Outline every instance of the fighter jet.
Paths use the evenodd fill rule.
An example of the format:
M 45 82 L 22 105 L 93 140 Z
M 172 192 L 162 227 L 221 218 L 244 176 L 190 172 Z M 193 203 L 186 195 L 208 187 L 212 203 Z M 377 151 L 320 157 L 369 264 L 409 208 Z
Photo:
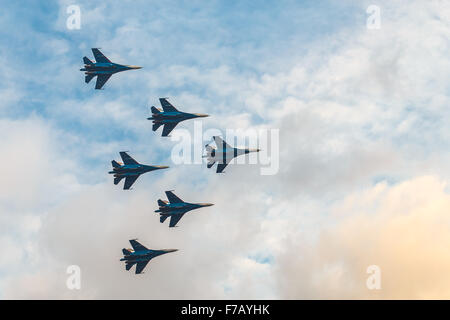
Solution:
M 131 269 L 132 266 L 136 264 L 135 274 L 141 274 L 144 269 L 150 260 L 160 255 L 172 252 L 178 251 L 178 249 L 167 249 L 155 250 L 147 248 L 141 244 L 136 240 L 129 240 L 130 243 L 133 249 L 127 249 L 123 248 L 122 250 L 124 257 L 119 260 L 121 261 L 125 261 L 125 267 L 127 271 Z
M 125 152 L 120 152 L 123 163 L 119 163 L 114 160 L 112 162 L 113 171 L 110 171 L 109 174 L 114 174 L 114 184 L 117 185 L 125 177 L 124 190 L 128 190 L 138 178 L 142 174 L 152 171 L 156 170 L 170 168 L 167 166 L 158 166 L 146 165 L 140 164 Z
M 213 138 L 217 148 L 215 148 L 209 145 L 205 146 L 207 154 L 205 157 L 208 159 L 207 168 L 211 168 L 217 161 L 218 163 L 216 173 L 222 173 L 225 168 L 229 163 L 232 159 L 240 155 L 247 154 L 251 152 L 259 152 L 261 149 L 247 149 L 249 148 L 243 149 L 235 148 L 226 143 L 224 140 L 217 136 L 213 136 Z
M 95 63 L 85 56 L 83 59 L 85 66 L 79 71 L 85 71 L 85 82 L 89 83 L 96 75 L 97 77 L 95 89 L 101 89 L 103 86 L 113 74 L 124 71 L 136 69 L 140 69 L 143 67 L 127 65 L 122 65 L 111 62 L 108 58 L 101 53 L 99 49 L 95 48 L 91 48 L 96 61 Z
M 159 210 L 154 211 L 160 214 L 160 222 L 163 223 L 170 216 L 170 220 L 169 227 L 175 227 L 178 222 L 183 216 L 187 212 L 192 210 L 204 207 L 212 206 L 214 204 L 208 203 L 189 203 L 185 202 L 178 197 L 171 191 L 165 191 L 166 195 L 169 202 L 160 199 L 158 200 Z
M 166 138 L 179 122 L 190 119 L 202 117 L 206 117 L 210 116 L 206 114 L 190 113 L 182 112 L 177 110 L 172 104 L 167 101 L 167 98 L 160 98 L 159 100 L 162 107 L 164 111 L 162 111 L 154 106 L 151 107 L 152 117 L 146 118 L 149 120 L 153 120 L 153 131 L 156 131 L 160 126 L 164 125 L 162 136 Z

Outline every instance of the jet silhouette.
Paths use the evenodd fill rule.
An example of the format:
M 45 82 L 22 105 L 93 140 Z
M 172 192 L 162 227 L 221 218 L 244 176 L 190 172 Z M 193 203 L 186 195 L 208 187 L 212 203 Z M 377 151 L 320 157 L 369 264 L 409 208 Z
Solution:
M 119 260 L 121 261 L 125 261 L 125 266 L 127 271 L 131 269 L 132 266 L 136 264 L 135 274 L 141 274 L 144 269 L 150 260 L 158 256 L 168 253 L 178 251 L 178 249 L 167 249 L 155 250 L 147 248 L 141 244 L 136 240 L 129 240 L 130 243 L 133 249 L 122 249 L 124 257 Z
M 208 203 L 189 203 L 185 202 L 178 197 L 171 191 L 165 191 L 166 195 L 169 201 L 169 202 L 160 199 L 158 200 L 159 210 L 154 211 L 160 214 L 160 222 L 163 223 L 168 217 L 172 218 L 170 220 L 169 227 L 175 227 L 178 222 L 183 216 L 187 212 L 192 210 L 204 207 L 212 206 L 214 204 Z
M 83 58 L 85 66 L 79 71 L 85 71 L 85 82 L 88 83 L 97 75 L 97 79 L 95 89 L 101 89 L 103 86 L 113 74 L 124 71 L 136 69 L 141 69 L 142 67 L 127 65 L 122 65 L 113 63 L 96 48 L 91 48 L 96 61 L 95 63 L 86 57 Z
M 151 108 L 152 113 L 152 117 L 146 118 L 149 120 L 153 120 L 153 131 L 156 131 L 160 126 L 164 125 L 162 136 L 166 138 L 179 122 L 184 121 L 190 119 L 202 117 L 206 117 L 210 116 L 206 114 L 190 113 L 182 112 L 177 110 L 172 104 L 168 102 L 166 98 L 160 98 L 159 100 L 162 107 L 163 111 L 153 106 Z
M 119 163 L 114 160 L 112 162 L 113 171 L 107 172 L 110 174 L 114 174 L 114 184 L 117 185 L 125 177 L 124 190 L 128 190 L 138 178 L 142 174 L 152 171 L 156 170 L 170 168 L 167 166 L 158 166 L 146 165 L 140 164 L 125 152 L 120 152 L 123 164 Z
M 224 140 L 217 136 L 213 136 L 214 141 L 217 147 L 215 148 L 209 145 L 205 146 L 207 154 L 205 157 L 208 159 L 207 168 L 211 168 L 216 162 L 218 163 L 216 173 L 222 173 L 225 168 L 229 163 L 232 159 L 240 155 L 247 154 L 251 152 L 259 152 L 261 149 L 251 149 L 247 148 L 243 149 L 235 148 L 226 143 Z

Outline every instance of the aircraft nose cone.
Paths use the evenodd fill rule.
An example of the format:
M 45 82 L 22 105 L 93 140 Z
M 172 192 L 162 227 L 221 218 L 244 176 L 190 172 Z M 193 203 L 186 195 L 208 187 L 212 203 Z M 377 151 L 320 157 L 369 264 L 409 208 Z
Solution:
M 127 66 L 131 69 L 142 69 L 142 67 L 138 66 Z
M 207 114 L 196 114 L 198 118 L 199 117 L 209 117 L 209 115 Z
M 167 253 L 174 252 L 178 251 L 178 249 L 169 249 L 165 250 Z
M 164 169 L 169 168 L 169 166 L 154 166 L 158 169 Z
M 215 204 L 209 203 L 204 203 L 200 205 L 204 206 L 202 207 L 207 207 L 212 206 Z

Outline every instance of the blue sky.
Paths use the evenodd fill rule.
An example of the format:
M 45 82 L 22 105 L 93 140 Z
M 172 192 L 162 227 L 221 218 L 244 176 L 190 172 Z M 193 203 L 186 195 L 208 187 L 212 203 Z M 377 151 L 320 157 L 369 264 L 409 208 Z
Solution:
M 355 14 L 357 7 L 352 7 L 348 10 L 339 10 L 340 5 L 332 1 L 318 5 L 312 1 L 308 1 L 299 6 L 294 2 L 266 2 L 262 5 L 238 2 L 184 3 L 176 2 L 148 4 L 134 1 L 117 4 L 104 4 L 80 3 L 82 14 L 82 26 L 80 30 L 68 30 L 65 24 L 67 17 L 65 4 L 56 1 L 43 3 L 35 2 L 24 8 L 12 3 L 6 5 L 2 23 L 6 46 L 2 48 L 2 56 L 7 58 L 8 66 L 15 69 L 10 80 L 24 94 L 12 108 L 3 108 L 2 113 L 11 118 L 38 116 L 68 134 L 101 143 L 124 141 L 122 147 L 133 149 L 131 144 L 143 144 L 148 138 L 117 121 L 99 118 L 89 122 L 88 110 L 73 113 L 88 100 L 98 105 L 122 99 L 124 106 L 136 121 L 139 116 L 143 127 L 150 104 L 157 104 L 157 98 L 161 96 L 175 97 L 184 93 L 203 97 L 209 105 L 201 108 L 219 117 L 228 112 L 229 106 L 233 105 L 237 111 L 249 112 L 252 120 L 259 124 L 266 122 L 263 116 L 253 113 L 243 105 L 243 95 L 225 95 L 219 103 L 215 92 L 210 92 L 199 84 L 188 80 L 176 81 L 169 70 L 174 66 L 193 67 L 202 70 L 225 66 L 230 74 L 237 74 L 254 79 L 268 72 L 284 70 L 290 67 L 281 65 L 284 57 L 303 56 L 308 52 L 308 44 L 317 41 L 317 37 L 330 37 L 341 29 L 350 27 L 364 17 L 361 13 Z M 111 90 L 96 92 L 88 85 L 79 85 L 81 72 L 72 72 L 81 65 L 80 58 L 85 55 L 92 57 L 90 47 L 102 47 L 107 56 L 118 62 L 144 66 L 145 80 L 139 74 L 125 75 L 126 79 L 113 79 L 108 85 L 114 86 Z M 154 155 L 161 155 L 155 159 L 159 161 L 168 156 L 162 145 Z M 86 16 L 85 11 L 95 10 L 99 15 Z M 91 165 L 89 153 L 82 156 Z M 209 111 L 216 104 L 220 106 L 216 112 Z M 157 82 L 162 76 L 165 81 Z M 21 73 L 21 81 L 16 81 Z M 147 83 L 148 78 L 155 83 Z M 68 105 L 61 109 L 61 104 Z
M 446 239 L 445 229 L 430 237 L 420 226 L 436 229 L 447 217 L 449 166 L 449 72 L 447 4 L 420 1 L 402 2 L 378 1 L 382 15 L 381 30 L 366 29 L 368 1 L 163 1 L 128 1 L 104 2 L 58 1 L 6 2 L 0 15 L 0 60 L 3 70 L 0 82 L 0 127 L 6 138 L 0 150 L 6 166 L 0 172 L 6 182 L 0 190 L 1 243 L 8 249 L 9 261 L 0 261 L 0 293 L 4 298 L 297 298 L 448 297 L 447 282 L 428 278 L 433 264 L 445 269 L 450 258 L 440 246 Z M 158 105 L 158 97 L 167 97 L 182 110 L 211 114 L 202 122 L 204 129 L 280 129 L 280 171 L 275 176 L 261 176 L 257 165 L 231 167 L 225 176 L 217 176 L 203 165 L 173 165 L 170 156 L 175 143 L 153 132 L 147 119 L 150 105 Z M 150 246 L 181 248 L 177 255 L 153 262 L 147 276 L 137 279 L 116 262 L 128 239 L 137 237 Z M 167 171 L 142 177 L 130 193 L 115 187 L 107 173 L 112 159 L 125 149 L 144 163 L 172 165 Z M 185 218 L 181 227 L 170 231 L 153 214 L 155 203 L 168 189 L 175 189 L 182 200 L 215 203 L 213 208 Z M 82 56 L 92 58 L 91 47 L 99 47 L 113 62 L 143 66 L 141 70 L 114 75 L 100 92 L 84 82 Z M 386 290 L 375 295 L 364 288 L 366 265 L 379 263 L 387 271 Z M 84 271 L 83 289 L 76 292 L 65 289 L 65 267 L 77 263 Z M 81 7 L 81 30 L 66 29 L 67 6 L 75 4 Z M 412 266 L 406 252 L 426 253 L 435 247 L 428 264 Z M 411 291 L 401 289 L 409 279 L 394 266 L 410 267 L 417 283 Z M 394 236 L 414 232 L 421 241 L 413 245 Z M 195 125 L 185 122 L 180 127 L 192 132 Z M 374 249 L 364 250 L 355 243 Z

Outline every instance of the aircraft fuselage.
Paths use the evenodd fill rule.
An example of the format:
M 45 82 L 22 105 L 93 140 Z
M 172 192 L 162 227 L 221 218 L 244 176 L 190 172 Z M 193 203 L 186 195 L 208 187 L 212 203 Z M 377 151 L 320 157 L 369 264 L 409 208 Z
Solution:
M 159 209 L 155 211 L 164 214 L 183 214 L 189 211 L 213 205 L 209 203 L 189 203 L 183 202 L 185 203 L 167 203 L 167 204 L 163 206 L 159 206 Z
M 127 165 L 121 165 L 123 166 L 113 168 L 113 171 L 110 171 L 109 174 L 113 174 L 116 176 L 126 176 L 141 175 L 141 174 L 155 170 L 161 169 L 168 168 L 167 166 L 153 166 L 138 164 L 131 164 Z
M 165 249 L 163 250 L 152 250 L 144 251 L 132 252 L 128 255 L 123 255 L 125 256 L 119 260 L 121 261 L 130 261 L 137 262 L 148 261 L 158 256 L 168 253 L 173 252 L 178 250 L 176 249 Z
M 159 122 L 164 124 L 167 123 L 177 123 L 186 120 L 201 117 L 205 117 L 209 115 L 191 113 L 179 112 L 160 112 L 162 113 L 152 114 L 152 117 L 148 118 L 148 120 L 152 120 L 155 122 Z
M 225 159 L 232 159 L 238 156 L 250 153 L 251 152 L 256 152 L 259 150 L 257 149 L 249 149 L 229 148 L 224 148 L 220 149 L 214 148 L 211 152 L 211 157 L 217 162 L 222 163 L 220 162 L 226 163 Z
M 85 71 L 86 74 L 113 74 L 118 72 L 130 70 L 134 69 L 138 69 L 141 67 L 133 66 L 123 65 L 112 63 L 95 63 L 93 64 L 86 64 L 85 63 L 84 68 L 80 69 L 80 71 Z

